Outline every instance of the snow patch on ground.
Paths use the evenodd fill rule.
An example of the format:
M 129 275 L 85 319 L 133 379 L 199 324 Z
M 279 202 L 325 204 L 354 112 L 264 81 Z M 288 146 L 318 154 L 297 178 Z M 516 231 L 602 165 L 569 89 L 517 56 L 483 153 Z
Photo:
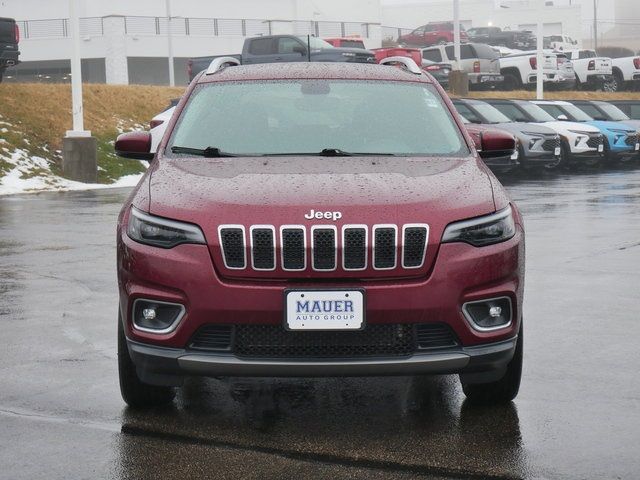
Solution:
M 87 190 L 126 187 L 131 187 L 137 184 L 143 174 L 128 175 L 123 177 L 111 184 L 89 184 L 69 180 L 56 175 L 51 170 L 51 164 L 47 159 L 31 155 L 25 150 L 17 149 L 9 154 L 6 149 L 1 149 L 8 153 L 0 153 L 0 160 L 13 166 L 5 175 L 0 177 L 0 196 L 4 195 L 45 191 Z

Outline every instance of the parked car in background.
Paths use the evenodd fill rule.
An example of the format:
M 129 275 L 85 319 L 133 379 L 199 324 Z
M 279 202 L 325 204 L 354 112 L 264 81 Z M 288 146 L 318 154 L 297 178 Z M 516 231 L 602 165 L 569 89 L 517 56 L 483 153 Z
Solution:
M 448 63 L 434 62 L 422 59 L 422 52 L 419 48 L 397 47 L 388 47 L 388 48 L 373 49 L 377 63 L 380 63 L 383 59 L 397 56 L 410 58 L 424 70 L 433 76 L 443 88 L 447 89 L 449 85 L 449 75 L 452 69 L 452 65 Z
M 161 141 L 167 128 L 169 120 L 170 120 L 180 99 L 172 99 L 166 109 L 154 117 L 150 122 L 150 132 L 152 140 L 150 152 L 154 153 L 157 151 L 157 148 Z
M 604 159 L 605 141 L 604 136 L 598 127 L 582 123 L 557 120 L 539 106 L 525 100 L 487 99 L 486 101 L 497 109 L 514 122 L 537 123 L 552 129 L 560 135 L 561 141 L 561 157 L 560 166 L 565 167 L 574 166 L 596 166 Z
M 500 70 L 504 78 L 504 82 L 503 86 L 505 90 L 510 90 L 533 87 L 535 86 L 538 72 L 537 57 L 537 52 L 533 51 L 529 51 L 505 56 L 500 58 Z M 572 64 L 567 58 L 565 54 L 545 51 L 544 56 L 544 63 L 542 67 L 543 77 L 546 88 L 567 89 L 573 88 L 576 82 L 574 69 Z
M 517 147 L 512 154 L 508 154 L 503 156 L 484 159 L 484 162 L 494 173 L 501 174 L 507 173 L 517 169 L 519 165 L 519 150 Z M 501 132 L 501 130 L 488 125 L 474 124 L 462 117 L 463 122 L 467 131 L 473 140 L 477 150 L 480 154 L 482 151 L 482 140 L 484 135 L 493 135 Z M 514 141 L 518 147 L 517 139 L 514 135 Z
M 552 50 L 565 51 L 570 49 L 574 49 L 578 46 L 578 42 L 569 36 L 565 35 L 550 35 L 543 38 L 543 42 L 544 48 L 548 48 Z
M 614 105 L 624 112 L 630 118 L 636 120 L 640 120 L 640 100 L 611 100 L 607 102 Z
M 340 48 L 353 48 L 366 49 L 363 39 L 359 37 L 337 37 L 335 38 L 325 38 L 324 40 L 335 47 Z
M 489 44 L 487 45 L 507 47 L 511 49 L 530 50 L 535 49 L 537 41 L 535 36 L 531 31 L 507 30 L 503 30 L 498 27 L 477 27 L 466 30 L 470 42 Z
M 536 100 L 531 102 L 539 106 L 556 119 L 561 120 L 575 122 L 584 125 L 589 125 L 598 128 L 605 137 L 605 145 L 604 150 L 607 162 L 625 162 L 637 159 L 640 148 L 640 144 L 637 130 L 633 127 L 627 125 L 614 122 L 595 120 L 579 108 L 569 102 L 563 101 L 540 101 Z
M 401 46 L 424 47 L 435 45 L 444 45 L 454 41 L 454 27 L 452 22 L 433 22 L 419 27 L 410 33 L 399 37 L 397 41 Z M 461 25 L 460 30 L 460 38 L 461 42 L 468 42 L 468 37 L 464 29 Z
M 0 82 L 2 82 L 3 76 L 6 69 L 16 65 L 19 63 L 19 46 L 20 34 L 18 26 L 14 19 L 0 17 Z
M 545 168 L 549 169 L 557 167 L 560 163 L 561 157 L 561 140 L 557 132 L 552 129 L 536 123 L 518 123 L 511 120 L 494 107 L 480 100 L 470 99 L 453 99 L 453 104 L 462 117 L 473 124 L 482 124 L 508 132 L 516 136 L 518 143 L 518 159 L 521 167 L 525 169 Z
M 571 103 L 579 108 L 596 120 L 609 121 L 621 123 L 633 127 L 637 130 L 640 130 L 640 119 L 632 119 L 621 109 L 611 103 L 603 101 L 576 100 L 572 100 Z
M 188 73 L 190 81 L 199 73 L 205 70 L 210 66 L 212 61 L 218 58 L 227 57 L 236 61 L 241 64 L 285 63 L 296 62 L 336 62 L 359 63 L 375 63 L 373 52 L 359 48 L 337 48 L 322 39 L 312 36 L 278 35 L 247 38 L 244 42 L 244 47 L 241 55 L 212 56 L 188 59 Z
M 517 395 L 522 371 L 523 345 L 524 227 L 518 208 L 481 159 L 514 153 L 514 137 L 501 131 L 483 135 L 480 155 L 476 152 L 459 118 L 440 88 L 408 58 L 407 71 L 380 65 L 316 64 L 251 65 L 209 70 L 189 87 L 155 156 L 149 152 L 150 136 L 145 131 L 119 135 L 114 147 L 120 157 L 153 160 L 153 165 L 122 206 L 117 228 L 117 267 L 119 294 L 117 326 L 119 382 L 123 399 L 134 408 L 169 403 L 187 376 L 236 377 L 411 375 L 457 374 L 470 403 L 507 404 Z
M 504 78 L 500 72 L 500 59 L 498 53 L 486 44 L 468 43 L 461 45 L 461 49 L 460 53 L 461 57 L 460 67 L 464 72 L 468 73 L 470 88 L 477 89 L 486 89 L 502 85 Z M 452 44 L 434 46 L 422 49 L 422 59 L 438 63 L 442 62 L 452 64 L 455 60 L 454 44 Z
M 628 90 L 637 90 L 640 86 L 640 56 L 635 56 L 631 57 L 612 58 L 612 70 L 613 76 L 611 90 L 615 91 Z
M 576 74 L 576 87 L 588 90 L 596 90 L 600 89 L 607 90 L 611 90 L 611 82 L 613 79 L 612 63 L 610 57 L 599 57 L 594 50 L 565 50 L 564 53 L 573 65 L 573 69 Z

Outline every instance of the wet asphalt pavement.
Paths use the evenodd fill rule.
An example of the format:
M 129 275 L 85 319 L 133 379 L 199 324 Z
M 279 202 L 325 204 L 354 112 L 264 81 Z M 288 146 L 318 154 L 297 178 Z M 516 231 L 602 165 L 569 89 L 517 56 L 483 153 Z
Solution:
M 351 478 L 355 479 L 466 478 L 634 479 L 640 477 L 640 260 L 640 173 L 640 169 L 508 179 L 504 182 L 524 214 L 527 232 L 527 269 L 525 299 L 525 365 L 521 393 L 510 407 L 476 408 L 466 405 L 456 377 L 399 377 L 339 379 L 190 379 L 173 407 L 141 413 L 126 408 L 119 396 L 116 360 L 116 328 L 115 225 L 117 213 L 128 191 L 120 190 L 0 197 L 0 479 L 75 478 Z

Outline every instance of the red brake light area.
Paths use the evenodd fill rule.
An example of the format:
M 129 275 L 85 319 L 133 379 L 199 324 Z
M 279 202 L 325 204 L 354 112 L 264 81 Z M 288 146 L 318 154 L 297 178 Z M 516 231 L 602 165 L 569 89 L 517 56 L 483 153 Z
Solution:
M 480 65 L 480 61 L 476 61 L 478 60 L 474 61 L 473 68 L 474 73 L 480 73 L 481 70 Z
M 537 69 L 537 58 L 535 57 L 530 57 L 529 60 L 530 65 L 533 70 Z
M 595 70 L 595 60 L 590 60 L 588 64 L 588 70 Z
M 638 69 L 640 69 L 640 58 L 637 57 L 633 59 L 633 63 L 635 68 Z
M 20 32 L 19 28 L 17 24 L 15 24 L 14 27 L 15 39 L 15 43 L 18 44 L 20 40 Z

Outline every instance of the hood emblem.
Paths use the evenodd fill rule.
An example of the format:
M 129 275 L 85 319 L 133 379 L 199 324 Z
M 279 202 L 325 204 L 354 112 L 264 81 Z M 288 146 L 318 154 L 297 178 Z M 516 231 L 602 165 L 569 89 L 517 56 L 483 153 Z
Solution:
M 338 211 L 327 211 L 323 212 L 312 209 L 303 216 L 308 220 L 317 219 L 324 219 L 336 221 L 342 218 L 342 213 Z

